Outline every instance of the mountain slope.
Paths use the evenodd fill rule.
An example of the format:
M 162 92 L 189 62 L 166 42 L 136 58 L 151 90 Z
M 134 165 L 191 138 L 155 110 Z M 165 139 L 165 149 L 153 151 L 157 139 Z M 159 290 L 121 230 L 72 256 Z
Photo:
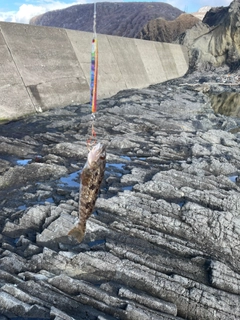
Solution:
M 136 37 L 146 23 L 153 19 L 161 17 L 167 20 L 175 20 L 182 12 L 182 11 L 168 4 L 160 2 L 111 2 L 104 2 L 100 3 L 97 3 L 97 33 L 129 37 Z M 69 7 L 61 10 L 51 11 L 31 19 L 30 24 L 34 25 L 45 26 L 60 27 L 64 28 L 91 32 L 93 27 L 93 4 L 83 4 Z
M 137 37 L 138 38 L 146 40 L 150 40 L 164 42 L 172 42 L 182 33 L 191 28 L 199 22 L 199 19 L 189 14 L 184 13 L 179 16 L 173 21 L 168 21 L 162 18 L 159 18 L 149 21 L 140 32 Z

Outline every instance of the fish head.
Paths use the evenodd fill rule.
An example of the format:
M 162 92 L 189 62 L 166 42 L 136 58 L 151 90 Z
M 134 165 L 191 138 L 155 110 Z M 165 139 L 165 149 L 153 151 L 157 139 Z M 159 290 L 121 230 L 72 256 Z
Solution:
M 94 164 L 98 164 L 101 161 L 105 161 L 106 159 L 106 146 L 104 144 L 100 143 L 98 143 L 92 148 L 88 154 L 88 157 L 87 162 L 90 167 L 94 165 Z

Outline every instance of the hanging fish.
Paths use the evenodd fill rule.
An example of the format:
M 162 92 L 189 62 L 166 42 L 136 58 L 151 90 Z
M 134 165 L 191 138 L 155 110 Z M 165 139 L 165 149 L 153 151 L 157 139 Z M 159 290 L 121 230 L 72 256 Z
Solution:
M 82 171 L 80 179 L 81 185 L 80 184 L 79 205 L 79 220 L 77 224 L 68 234 L 68 235 L 75 237 L 80 243 L 83 239 L 85 234 L 86 226 L 86 222 L 92 213 L 94 208 L 97 197 L 104 174 L 106 162 L 106 145 L 99 143 L 92 148 L 88 155 L 87 161 Z

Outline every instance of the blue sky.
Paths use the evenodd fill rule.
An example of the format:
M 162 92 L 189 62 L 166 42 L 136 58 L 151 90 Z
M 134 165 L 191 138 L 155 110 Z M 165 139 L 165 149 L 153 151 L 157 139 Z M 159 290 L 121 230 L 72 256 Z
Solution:
M 25 0 L 0 0 L 0 21 L 18 22 L 23 23 L 28 23 L 30 18 L 37 15 L 44 13 L 47 11 L 55 10 L 65 8 L 72 5 L 84 3 L 90 3 L 94 1 L 88 0 Z M 171 5 L 189 13 L 196 12 L 200 8 L 204 6 L 227 6 L 233 1 L 229 0 L 178 0 L 161 0 L 161 2 L 165 2 Z M 121 0 L 112 0 L 116 2 Z

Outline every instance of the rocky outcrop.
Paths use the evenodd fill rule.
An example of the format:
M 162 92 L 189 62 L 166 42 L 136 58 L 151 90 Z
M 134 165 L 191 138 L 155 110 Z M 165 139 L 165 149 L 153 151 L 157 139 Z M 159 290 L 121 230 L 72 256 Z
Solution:
M 148 40 L 164 42 L 172 42 L 176 40 L 179 35 L 186 31 L 186 29 L 190 29 L 199 22 L 199 19 L 189 14 L 184 14 L 184 13 L 172 21 L 167 21 L 161 18 L 154 19 L 147 23 L 141 31 L 137 36 L 137 38 Z
M 215 9 L 209 12 L 204 21 L 209 24 L 195 27 L 184 35 L 180 39 L 180 43 L 188 46 L 190 59 L 190 67 L 204 69 L 217 67 L 226 64 L 230 69 L 230 71 L 237 69 L 240 64 L 240 51 L 239 47 L 240 41 L 239 31 L 240 15 L 240 4 L 239 0 L 235 0 L 226 8 Z M 199 33 L 196 32 L 197 29 L 201 29 Z
M 150 319 L 175 320 L 186 319 L 209 320 L 240 319 L 239 287 L 240 281 L 240 226 L 239 217 L 240 119 L 215 113 L 211 107 L 209 95 L 224 92 L 239 91 L 236 78 L 226 76 L 224 69 L 221 74 L 193 73 L 186 77 L 140 90 L 123 91 L 111 98 L 99 102 L 95 126 L 98 140 L 107 144 L 107 165 L 104 179 L 94 214 L 88 219 L 85 239 L 80 245 L 66 235 L 77 219 L 78 204 L 79 174 L 87 156 L 86 142 L 91 123 L 88 105 L 74 106 L 53 110 L 0 126 L 0 207 L 0 315 L 6 319 L 20 318 L 55 319 L 130 319 Z
M 203 23 L 204 23 L 211 27 L 219 25 L 226 17 L 228 14 L 229 7 L 214 7 L 212 8 L 206 12 L 206 14 L 203 19 Z
M 187 47 L 188 49 L 190 61 L 189 60 L 190 69 L 196 69 L 195 61 L 193 56 L 191 56 L 192 49 L 194 41 L 196 41 L 196 39 L 200 38 L 209 32 L 210 29 L 209 26 L 200 21 L 190 29 L 187 30 L 178 37 L 175 42 L 183 45 Z
M 97 5 L 97 32 L 104 34 L 128 37 L 135 37 L 141 30 L 148 21 L 156 18 L 161 17 L 167 20 L 173 20 L 180 15 L 182 11 L 166 3 L 160 2 L 99 2 Z M 82 4 L 69 7 L 61 10 L 51 11 L 31 19 L 30 24 L 42 26 L 50 26 L 92 32 L 93 28 L 93 4 Z

